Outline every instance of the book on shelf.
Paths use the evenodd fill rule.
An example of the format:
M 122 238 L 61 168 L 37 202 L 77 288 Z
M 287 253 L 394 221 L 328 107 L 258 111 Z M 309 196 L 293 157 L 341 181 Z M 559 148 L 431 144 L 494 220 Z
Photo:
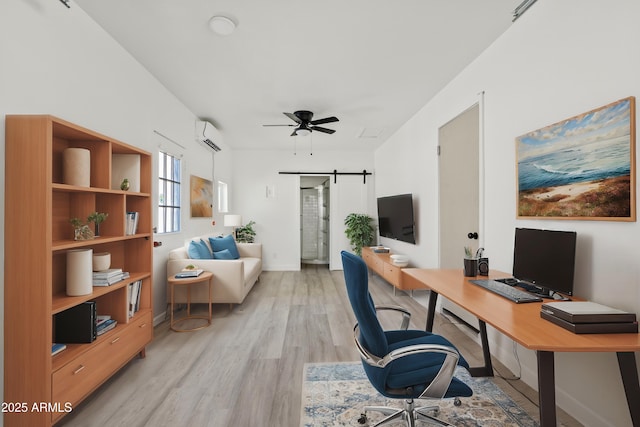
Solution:
M 128 309 L 128 317 L 130 318 L 134 316 L 137 311 L 139 311 L 140 305 L 140 296 L 142 285 L 142 281 L 138 280 L 129 284 L 129 291 L 127 295 L 129 311 Z
M 108 319 L 103 322 L 99 325 L 97 326 L 96 330 L 97 336 L 99 336 L 110 330 L 114 329 L 117 325 L 117 321 L 114 319 Z
M 86 301 L 59 313 L 55 314 L 53 319 L 54 327 L 54 340 L 59 343 L 90 343 L 94 341 L 96 337 L 96 305 L 95 301 Z
M 103 324 L 111 320 L 111 316 L 109 315 L 98 315 L 96 319 L 96 329 L 99 330 Z
M 139 219 L 139 212 L 126 212 L 125 225 L 125 234 L 128 235 L 135 235 L 137 232 L 138 223 Z
M 204 270 L 202 269 L 193 269 L 189 270 L 183 270 L 180 272 L 175 274 L 176 279 L 177 278 L 190 278 L 197 277 L 202 274 Z
M 51 354 L 52 356 L 57 354 L 61 352 L 66 349 L 66 345 L 65 344 L 57 343 L 53 343 L 52 345 L 52 349 Z

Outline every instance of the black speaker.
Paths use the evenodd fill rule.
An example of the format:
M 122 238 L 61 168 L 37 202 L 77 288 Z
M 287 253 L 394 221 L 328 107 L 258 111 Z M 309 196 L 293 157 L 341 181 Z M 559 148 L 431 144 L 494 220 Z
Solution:
M 488 276 L 489 274 L 489 259 L 487 258 L 480 258 L 478 264 L 478 274 L 482 276 Z

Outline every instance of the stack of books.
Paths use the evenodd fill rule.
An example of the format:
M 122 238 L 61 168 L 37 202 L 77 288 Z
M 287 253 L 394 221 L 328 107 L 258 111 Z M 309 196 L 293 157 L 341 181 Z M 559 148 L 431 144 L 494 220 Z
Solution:
M 126 212 L 125 223 L 125 235 L 135 235 L 137 232 L 139 216 L 139 212 Z
M 52 356 L 57 354 L 61 352 L 66 349 L 67 346 L 65 344 L 57 343 L 53 343 L 52 346 L 52 350 L 51 354 Z
M 571 301 L 569 302 L 551 302 L 542 304 L 540 313 L 541 317 L 576 334 L 613 333 L 638 333 L 638 325 L 635 313 L 630 313 L 593 302 L 588 302 Z
M 107 315 L 98 315 L 96 322 L 96 331 L 97 337 L 112 329 L 114 329 L 117 324 L 116 320 L 111 318 L 111 316 Z
M 175 275 L 176 278 L 190 278 L 197 277 L 201 274 L 202 274 L 204 270 L 202 269 L 183 269 L 182 271 L 176 274 Z
M 130 276 L 128 272 L 124 272 L 119 268 L 114 268 L 103 271 L 93 272 L 93 286 L 109 286 L 122 280 Z

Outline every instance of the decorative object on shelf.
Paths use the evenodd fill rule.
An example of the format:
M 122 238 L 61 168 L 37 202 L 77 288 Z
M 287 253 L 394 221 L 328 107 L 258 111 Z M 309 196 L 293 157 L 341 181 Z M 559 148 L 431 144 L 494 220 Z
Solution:
M 126 178 L 124 178 L 121 183 L 120 185 L 120 189 L 124 191 L 128 191 L 130 188 L 130 184 L 128 179 Z
M 93 222 L 95 225 L 95 234 L 94 234 L 96 237 L 100 236 L 99 228 L 101 223 L 105 221 L 108 217 L 108 213 L 94 212 L 88 216 L 87 221 L 88 223 Z
M 233 229 L 233 233 L 235 239 L 236 236 L 236 232 L 237 228 L 242 226 L 242 217 L 241 215 L 233 214 L 229 214 L 224 216 L 224 226 L 227 227 L 232 227 Z
M 72 218 L 70 221 L 74 229 L 74 240 L 90 240 L 95 237 L 93 232 L 88 225 L 83 223 L 79 218 Z
M 241 226 L 235 230 L 236 236 L 236 241 L 242 243 L 254 243 L 256 233 L 253 229 L 253 225 L 255 225 L 255 221 L 250 221 L 247 225 Z
M 111 189 L 116 190 L 120 189 L 125 191 L 140 192 L 141 163 L 142 159 L 139 154 L 130 154 L 112 153 Z M 128 190 L 122 187 L 123 183 L 126 179 L 129 185 Z
M 80 148 L 66 148 L 63 152 L 63 181 L 65 184 L 77 186 L 90 187 L 90 152 L 88 149 Z
M 204 217 L 213 218 L 213 182 L 209 180 L 193 175 L 190 176 L 190 197 L 191 217 Z
M 517 198 L 517 218 L 570 219 L 624 221 L 636 221 L 635 182 L 635 97 L 631 96 L 582 114 L 528 133 L 516 138 Z
M 97 272 L 101 271 L 105 271 L 109 269 L 111 264 L 111 254 L 108 252 L 97 253 L 93 254 L 93 271 Z
M 93 249 L 76 249 L 67 252 L 66 279 L 66 294 L 69 296 L 78 296 L 87 295 L 92 293 L 92 261 Z
M 409 258 L 407 255 L 397 254 L 393 254 L 389 256 L 392 261 L 392 264 L 399 267 L 406 267 L 409 263 Z
M 362 256 L 362 247 L 372 245 L 374 238 L 374 233 L 373 218 L 366 214 L 349 213 L 345 219 L 345 234 L 349 240 L 352 248 L 358 256 Z

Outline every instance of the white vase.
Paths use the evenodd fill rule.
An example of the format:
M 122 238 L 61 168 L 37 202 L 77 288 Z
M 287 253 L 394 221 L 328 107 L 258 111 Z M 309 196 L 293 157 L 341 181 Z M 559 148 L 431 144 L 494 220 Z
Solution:
M 76 250 L 71 250 L 67 252 L 66 290 L 67 296 L 75 296 L 88 295 L 92 293 L 92 284 L 93 274 L 92 267 L 93 249 L 78 249 Z
M 109 252 L 103 252 L 101 253 L 97 253 L 93 255 L 93 271 L 104 271 L 109 269 L 111 261 L 111 256 Z
M 63 151 L 63 181 L 65 184 L 77 186 L 90 187 L 90 152 L 88 149 L 78 148 L 68 148 Z

